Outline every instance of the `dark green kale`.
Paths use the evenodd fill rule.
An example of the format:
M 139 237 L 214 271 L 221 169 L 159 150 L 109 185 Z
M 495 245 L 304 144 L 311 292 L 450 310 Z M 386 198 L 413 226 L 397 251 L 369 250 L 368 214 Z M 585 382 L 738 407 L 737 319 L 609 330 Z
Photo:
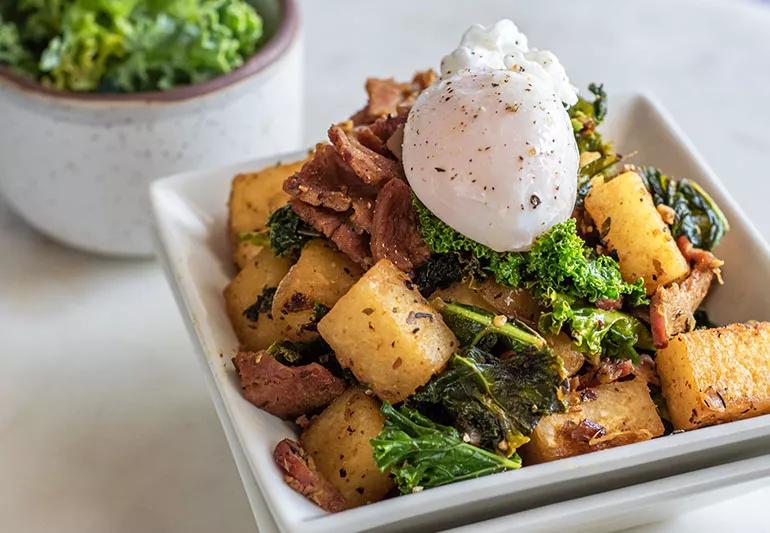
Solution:
M 438 218 L 413 195 L 413 203 L 417 212 L 421 235 L 433 254 L 442 254 L 457 253 L 467 265 L 477 261 L 479 273 L 491 273 L 498 283 L 513 287 L 517 287 L 521 281 L 520 272 L 524 260 L 522 254 L 513 252 L 505 253 L 499 253 L 460 234 Z
M 500 345 L 504 350 L 535 351 L 546 348 L 546 341 L 536 332 L 524 324 L 512 322 L 501 316 L 496 317 L 493 313 L 473 306 L 460 303 L 450 303 L 441 305 L 439 309 L 445 322 L 458 339 L 462 347 L 476 347 L 489 351 Z
M 423 412 L 435 413 L 441 418 L 447 420 L 465 435 L 470 442 L 510 457 L 517 448 L 529 441 L 529 437 L 542 417 L 557 412 L 564 412 L 566 407 L 562 399 L 561 387 L 566 375 L 562 361 L 547 348 L 507 352 L 500 357 L 494 356 L 476 347 L 470 347 L 453 356 L 445 370 L 414 395 L 411 401 Z
M 685 179 L 676 180 L 662 173 L 659 169 L 652 167 L 641 167 L 641 174 L 653 198 L 655 205 L 666 205 L 673 209 L 675 217 L 671 227 L 672 234 L 676 237 L 685 235 L 694 247 L 711 251 L 718 245 L 720 240 L 729 229 L 729 224 L 725 216 L 711 197 L 695 182 Z
M 602 356 L 618 359 L 630 359 L 637 363 L 639 359 L 637 349 L 654 350 L 650 332 L 641 321 L 630 315 L 619 311 L 577 306 L 566 296 L 551 292 L 548 296 L 550 311 L 543 313 L 539 321 L 539 330 L 557 335 L 566 326 L 577 348 L 584 353 L 592 364 L 597 364 Z
M 267 353 L 272 356 L 280 363 L 287 366 L 301 366 L 313 363 L 317 363 L 325 367 L 329 370 L 336 376 L 345 379 L 352 385 L 356 383 L 355 379 L 347 369 L 343 369 L 336 358 L 330 346 L 323 339 L 319 338 L 309 342 L 277 341 L 267 348 Z
M 254 244 L 264 246 L 269 244 L 277 256 L 298 256 L 303 246 L 312 239 L 322 237 L 322 234 L 303 221 L 292 209 L 289 205 L 285 205 L 271 214 L 267 222 L 267 227 L 266 231 L 244 232 L 239 237 L 240 242 L 250 242 Z
M 315 302 L 313 305 L 313 312 L 308 323 L 302 325 L 301 329 L 308 331 L 317 331 L 317 326 L 321 319 L 330 311 L 329 307 L 319 302 Z
M 276 289 L 276 287 L 265 287 L 262 292 L 257 298 L 254 304 L 245 309 L 243 313 L 244 317 L 251 321 L 256 322 L 261 314 L 270 314 Z
M 375 460 L 381 471 L 391 473 L 401 493 L 405 494 L 464 480 L 476 478 L 499 472 L 520 468 L 521 461 L 517 454 L 509 458 L 482 449 L 465 442 L 454 428 L 438 424 L 405 405 L 396 409 L 386 401 L 380 409 L 386 419 L 382 431 L 371 442 Z
M 526 258 L 525 272 L 529 287 L 539 298 L 552 292 L 563 294 L 577 300 L 583 300 L 593 303 L 599 300 L 617 300 L 625 295 L 631 305 L 636 306 L 647 303 L 645 291 L 642 278 L 632 285 L 623 280 L 617 261 L 608 256 L 598 256 L 586 246 L 584 241 L 577 235 L 575 219 L 571 218 L 556 225 L 536 240 Z
M 455 253 L 447 253 L 445 254 L 434 254 L 424 263 L 415 269 L 412 276 L 412 281 L 416 284 L 423 296 L 428 297 L 439 289 L 446 288 L 454 282 L 459 281 L 465 276 L 465 270 L 463 262 L 459 254 Z
M 579 202 L 584 197 L 590 187 L 589 182 L 592 177 L 603 172 L 611 167 L 621 159 L 615 151 L 611 143 L 604 140 L 597 129 L 604 119 L 607 112 L 607 95 L 602 85 L 593 83 L 587 87 L 595 98 L 590 101 L 580 97 L 577 103 L 568 110 L 578 147 L 580 153 L 596 153 L 595 158 L 582 166 L 579 171 L 578 194 Z
M 245 0 L 5 0 L 0 3 L 0 62 L 50 87 L 67 91 L 133 92 L 169 89 L 179 85 L 202 82 L 232 71 L 244 64 L 264 39 L 263 24 L 252 3 Z
M 626 283 L 621 276 L 617 262 L 609 256 L 597 256 L 577 234 L 576 222 L 571 218 L 553 227 L 537 239 L 528 253 L 499 253 L 462 235 L 440 220 L 415 198 L 414 203 L 417 210 L 421 233 L 432 252 L 439 254 L 456 254 L 462 258 L 476 258 L 481 270 L 493 273 L 497 282 L 510 287 L 526 286 L 534 291 L 536 295 L 543 295 L 551 291 L 567 294 L 571 297 L 593 303 L 599 300 L 616 300 L 625 296 L 631 305 L 638 306 L 647 303 L 642 279 L 633 284 Z

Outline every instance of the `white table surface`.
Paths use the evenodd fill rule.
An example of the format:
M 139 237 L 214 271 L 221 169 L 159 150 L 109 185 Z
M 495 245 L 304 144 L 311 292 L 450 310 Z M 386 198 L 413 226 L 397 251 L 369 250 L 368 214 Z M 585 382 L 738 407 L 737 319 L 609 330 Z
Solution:
M 0 201 L 0 531 L 102 532 L 107 531 L 251 532 L 255 527 L 232 460 L 171 294 L 156 262 L 101 259 L 64 249 L 29 230 Z M 414 69 L 435 65 L 471 21 L 490 22 L 508 15 L 530 35 L 531 44 L 557 52 L 577 85 L 603 80 L 610 91 L 645 88 L 654 92 L 688 133 L 764 235 L 770 235 L 768 163 L 770 111 L 770 7 L 742 2 L 688 1 L 464 1 L 435 0 L 372 2 L 349 0 L 303 0 L 306 36 L 308 143 L 320 138 L 328 125 L 363 104 L 362 83 L 367 75 L 408 76 Z M 768 531 L 763 507 L 770 498 L 770 480 L 764 488 L 709 508 L 680 514 L 675 520 L 642 528 L 647 531 Z

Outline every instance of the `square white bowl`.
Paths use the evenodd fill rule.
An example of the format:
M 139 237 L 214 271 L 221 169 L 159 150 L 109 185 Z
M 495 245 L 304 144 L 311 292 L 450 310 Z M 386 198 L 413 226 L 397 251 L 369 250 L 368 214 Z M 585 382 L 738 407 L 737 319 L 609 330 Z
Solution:
M 232 177 L 239 172 L 256 170 L 280 160 L 300 159 L 303 152 L 241 163 L 214 170 L 183 173 L 153 182 L 151 189 L 159 253 L 209 379 L 213 400 L 234 453 L 256 515 L 261 512 L 260 492 L 280 530 L 309 532 L 377 529 L 396 530 L 449 527 L 511 513 L 756 456 L 770 450 L 770 415 L 693 431 L 441 487 L 330 515 L 287 487 L 272 460 L 272 449 L 280 439 L 294 435 L 293 426 L 260 410 L 244 400 L 230 360 L 238 344 L 225 312 L 222 290 L 235 274 L 226 236 L 226 204 Z M 630 95 L 611 98 L 607 123 L 601 128 L 622 153 L 637 153 L 630 161 L 652 164 L 675 176 L 686 176 L 699 182 L 723 209 L 732 227 L 716 253 L 727 261 L 723 271 L 727 286 L 715 288 L 706 305 L 713 319 L 720 323 L 770 319 L 770 249 L 668 115 L 648 96 Z

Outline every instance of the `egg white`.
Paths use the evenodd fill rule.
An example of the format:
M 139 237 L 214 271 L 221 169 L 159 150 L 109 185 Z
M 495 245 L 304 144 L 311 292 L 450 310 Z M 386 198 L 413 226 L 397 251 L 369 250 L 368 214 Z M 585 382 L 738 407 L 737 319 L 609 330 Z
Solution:
M 570 216 L 575 205 L 579 156 L 569 117 L 560 99 L 549 85 L 513 71 L 481 70 L 447 78 L 423 91 L 412 108 L 404 131 L 403 162 L 408 182 L 419 199 L 438 217 L 460 233 L 499 252 L 528 250 L 536 237 Z

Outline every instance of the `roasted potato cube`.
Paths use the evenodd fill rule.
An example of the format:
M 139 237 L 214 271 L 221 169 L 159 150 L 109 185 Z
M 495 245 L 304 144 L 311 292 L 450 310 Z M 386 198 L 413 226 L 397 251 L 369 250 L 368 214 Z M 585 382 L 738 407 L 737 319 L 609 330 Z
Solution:
M 362 275 L 362 269 L 328 242 L 321 240 L 314 240 L 305 245 L 297 262 L 279 284 L 273 300 L 272 313 L 274 320 L 279 324 L 281 335 L 284 339 L 300 342 L 310 341 L 318 337 L 316 329 L 317 321 L 316 317 L 318 305 L 328 310 L 339 300 Z
M 447 303 L 456 302 L 481 308 L 492 312 L 496 311 L 482 296 L 479 291 L 473 288 L 466 282 L 455 282 L 446 288 L 436 290 L 431 296 L 431 300 L 438 298 Z
M 656 288 L 685 277 L 689 271 L 689 265 L 679 250 L 667 226 L 656 207 L 640 176 L 633 172 L 626 172 L 606 182 L 601 175 L 592 180 L 590 191 L 585 199 L 585 207 L 609 248 L 617 253 L 621 273 L 629 284 L 643 277 L 648 296 L 653 294 Z
M 562 359 L 565 368 L 568 376 L 573 376 L 582 368 L 585 362 L 585 358 L 584 354 L 578 351 L 572 339 L 566 334 L 562 332 L 557 335 L 546 335 L 545 337 L 548 344 L 552 351 Z
M 240 242 L 240 235 L 246 232 L 261 231 L 265 229 L 267 220 L 272 213 L 288 201 L 288 196 L 283 190 L 283 182 L 290 176 L 300 170 L 305 160 L 286 164 L 277 163 L 258 172 L 239 174 L 233 179 L 229 203 L 229 233 L 235 262 L 240 268 L 244 267 L 247 261 L 258 253 L 262 246 L 249 242 Z
M 380 398 L 395 403 L 405 399 L 442 369 L 458 346 L 457 341 L 436 310 L 429 305 L 406 275 L 386 259 L 382 259 L 363 275 L 318 324 L 318 331 L 335 352 L 342 366 L 351 370 L 358 380 L 370 387 Z
M 649 393 L 646 381 L 638 378 L 630 381 L 616 382 L 581 391 L 572 392 L 568 398 L 569 409 L 566 413 L 549 415 L 540 421 L 531 437 L 531 441 L 522 448 L 525 463 L 539 463 L 650 439 L 662 435 L 664 427 Z
M 351 388 L 340 396 L 320 414 L 302 434 L 301 441 L 304 449 L 314 460 L 317 470 L 333 485 L 338 489 L 350 506 L 354 507 L 381 500 L 391 491 L 394 485 L 388 475 L 381 472 L 374 461 L 372 448 L 369 441 L 378 435 L 383 426 L 384 418 L 380 411 L 380 405 L 378 401 L 365 393 L 361 388 Z
M 734 324 L 719 328 L 692 331 L 673 337 L 665 349 L 658 350 L 656 359 L 662 390 L 675 429 L 691 429 L 770 413 L 770 322 L 751 322 L 746 324 Z
M 289 269 L 291 264 L 288 259 L 275 256 L 270 248 L 262 248 L 244 267 L 224 290 L 227 314 L 243 349 L 253 351 L 264 349 L 280 338 L 279 326 L 270 314 L 270 303 L 276 288 Z
M 479 287 L 479 292 L 483 298 L 492 309 L 495 312 L 524 321 L 532 325 L 536 323 L 541 312 L 540 307 L 530 292 L 524 288 L 512 288 L 504 286 L 492 280 L 487 280 Z

